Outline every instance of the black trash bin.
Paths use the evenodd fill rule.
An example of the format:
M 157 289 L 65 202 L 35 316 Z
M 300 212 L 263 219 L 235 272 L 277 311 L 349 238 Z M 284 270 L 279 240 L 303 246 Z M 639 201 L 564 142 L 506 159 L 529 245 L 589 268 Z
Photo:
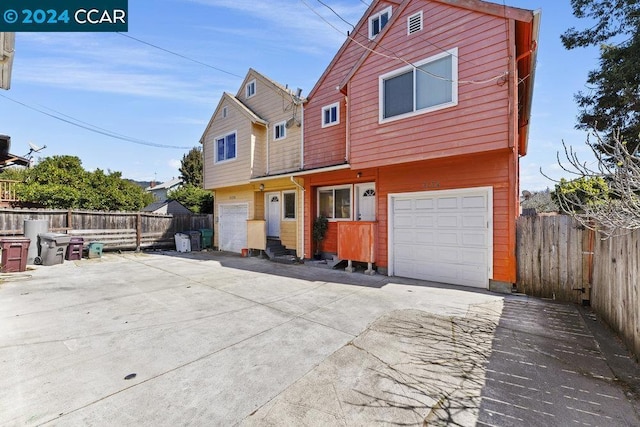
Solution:
M 189 235 L 190 239 L 190 243 L 191 251 L 200 251 L 202 250 L 201 243 L 201 232 L 196 230 L 193 230 L 185 232 L 185 234 Z

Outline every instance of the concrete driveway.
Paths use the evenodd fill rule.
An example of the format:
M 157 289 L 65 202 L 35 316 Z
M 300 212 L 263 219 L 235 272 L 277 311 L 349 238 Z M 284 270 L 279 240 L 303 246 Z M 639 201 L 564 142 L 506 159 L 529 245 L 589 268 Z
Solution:
M 152 254 L 105 254 L 102 259 L 70 262 L 0 277 L 0 425 L 344 425 L 448 423 L 473 426 L 477 420 L 486 364 L 503 303 L 501 295 L 381 276 L 372 277 L 297 265 L 290 266 L 215 252 L 184 254 L 169 252 Z

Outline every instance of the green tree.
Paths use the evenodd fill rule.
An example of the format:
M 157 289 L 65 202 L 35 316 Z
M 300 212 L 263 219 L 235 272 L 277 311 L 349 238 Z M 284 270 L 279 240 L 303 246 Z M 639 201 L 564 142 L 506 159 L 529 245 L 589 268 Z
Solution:
M 92 172 L 84 170 L 80 158 L 73 156 L 54 156 L 45 158 L 32 168 L 19 171 L 4 171 L 1 176 L 6 179 L 15 179 L 22 182 L 15 188 L 20 201 L 38 204 L 52 208 L 100 210 L 115 211 L 136 211 L 153 202 L 153 196 L 135 184 L 122 178 L 120 172 L 105 172 L 99 169 Z
M 188 153 L 183 156 L 179 170 L 181 174 L 181 179 L 185 185 L 189 184 L 198 187 L 203 187 L 203 155 L 200 147 L 193 147 Z
M 600 45 L 600 68 L 589 73 L 587 81 L 591 89 L 588 93 L 580 92 L 575 97 L 580 110 L 577 127 L 581 129 L 593 129 L 604 133 L 606 140 L 611 140 L 615 132 L 619 131 L 621 139 L 628 144 L 629 152 L 635 153 L 640 145 L 640 62 L 640 2 L 636 0 L 571 0 L 574 16 L 595 21 L 595 26 L 589 21 L 589 28 L 581 30 L 571 27 L 560 38 L 567 49 Z M 604 145 L 598 148 L 604 150 Z
M 213 213 L 213 194 L 209 191 L 203 189 L 190 184 L 186 184 L 168 193 L 168 198 L 171 200 L 176 200 L 193 212 L 207 214 Z

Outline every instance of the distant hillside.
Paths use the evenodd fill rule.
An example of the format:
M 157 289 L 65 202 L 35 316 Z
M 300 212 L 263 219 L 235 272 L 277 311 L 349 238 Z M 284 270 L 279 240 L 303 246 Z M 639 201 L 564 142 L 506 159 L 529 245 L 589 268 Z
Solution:
M 128 179 L 127 180 L 145 189 L 150 186 L 151 182 L 149 181 L 139 181 Z

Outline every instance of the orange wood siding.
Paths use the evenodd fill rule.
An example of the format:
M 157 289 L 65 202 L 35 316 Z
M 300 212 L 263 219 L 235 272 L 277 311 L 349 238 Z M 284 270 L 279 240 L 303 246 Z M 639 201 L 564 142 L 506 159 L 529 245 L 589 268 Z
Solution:
M 342 52 L 329 66 L 326 74 L 319 84 L 312 92 L 304 108 L 304 168 L 309 169 L 343 163 L 347 157 L 346 146 L 346 128 L 347 117 L 346 98 L 337 88 L 361 56 L 364 50 L 360 45 L 347 40 Z M 322 128 L 322 108 L 340 101 L 340 124 Z M 368 32 L 368 20 L 364 20 L 361 28 L 350 36 L 365 46 L 369 45 Z M 392 4 L 382 1 L 373 13 L 377 12 Z
M 341 222 L 337 223 L 338 237 L 338 246 L 337 253 L 339 258 L 354 261 L 369 262 L 374 263 L 376 251 L 375 244 L 375 237 L 377 224 L 374 222 L 356 221 L 354 222 Z
M 499 84 L 495 81 L 483 84 L 458 83 L 458 106 L 379 124 L 379 75 L 404 67 L 407 63 L 371 54 L 349 82 L 349 100 L 351 104 L 350 141 L 350 162 L 354 168 L 381 166 L 398 163 L 503 149 L 509 146 L 509 95 L 508 84 Z M 464 81 L 482 81 L 501 74 L 508 70 L 508 27 L 503 19 L 434 2 L 412 1 L 381 41 L 380 52 L 391 52 L 411 62 L 416 62 L 441 53 L 443 49 L 458 48 L 458 79 Z M 406 32 L 406 17 L 420 10 L 424 11 L 424 30 L 408 36 Z
M 333 172 L 309 176 L 306 179 L 305 203 L 308 208 L 305 213 L 306 228 L 311 231 L 317 204 L 316 188 L 321 186 L 349 184 L 376 181 L 377 231 L 375 238 L 375 253 L 376 265 L 380 267 L 388 267 L 388 194 L 399 193 L 481 187 L 493 187 L 493 279 L 512 283 L 516 281 L 515 236 L 515 224 L 518 214 L 518 206 L 515 201 L 518 191 L 514 175 L 517 168 L 517 160 L 513 151 L 503 150 L 478 154 L 395 165 L 379 168 Z M 323 251 L 336 253 L 338 249 L 338 222 L 330 222 L 327 235 L 321 247 Z M 313 254 L 309 231 L 305 237 L 305 255 Z M 356 172 L 362 173 L 361 177 L 357 178 Z

